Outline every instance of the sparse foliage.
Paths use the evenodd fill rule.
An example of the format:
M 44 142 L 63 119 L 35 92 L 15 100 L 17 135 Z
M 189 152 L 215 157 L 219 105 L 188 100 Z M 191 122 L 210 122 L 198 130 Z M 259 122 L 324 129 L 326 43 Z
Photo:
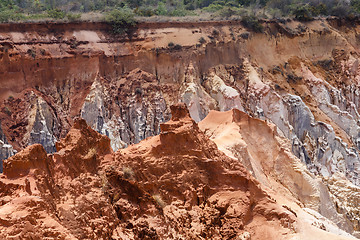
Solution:
M 25 19 L 25 16 L 19 12 L 13 9 L 5 9 L 1 11 L 0 12 L 0 23 L 9 22 L 16 22 Z
M 312 16 L 310 11 L 309 10 L 306 6 L 302 6 L 298 8 L 293 11 L 293 13 L 296 19 L 300 21 L 307 21 L 312 20 Z
M 202 44 L 203 44 L 207 41 L 202 37 L 199 38 L 199 43 Z
M 8 115 L 11 116 L 12 115 L 12 111 L 6 106 L 3 108 L 3 112 Z
M 28 55 L 35 59 L 36 57 L 36 50 L 32 48 L 33 49 L 28 49 L 27 52 Z
M 108 20 L 114 23 L 114 29 L 115 33 L 124 33 L 134 22 L 134 16 L 149 17 L 154 15 L 179 17 L 191 15 L 211 14 L 211 18 L 215 17 L 224 19 L 233 18 L 239 18 L 251 14 L 265 18 L 269 16 L 277 18 L 287 16 L 295 17 L 300 20 L 306 21 L 318 16 L 326 16 L 330 15 L 342 17 L 356 16 L 360 14 L 360 0 L 351 0 L 347 1 L 333 0 L 228 0 L 198 0 L 194 1 L 186 0 L 121 0 L 82 0 L 78 1 L 72 0 L 63 0 L 59 1 L 51 0 L 0 0 L 0 22 L 10 22 L 45 19 L 75 21 L 81 19 L 81 13 L 96 12 L 100 14 L 104 14 Z
M 183 47 L 179 44 L 174 44 L 173 42 L 169 42 L 168 44 L 168 48 L 171 50 L 181 50 L 182 48 Z
M 69 21 L 74 22 L 72 21 L 77 21 L 81 19 L 81 14 L 79 13 L 69 13 L 65 15 L 67 16 L 66 17 Z
M 242 22 L 245 27 L 249 29 L 254 31 L 255 32 L 263 32 L 263 27 L 259 21 L 255 16 L 245 16 L 242 18 Z
M 66 14 L 65 12 L 59 9 L 51 9 L 47 11 L 49 17 L 55 19 L 61 19 L 65 18 Z

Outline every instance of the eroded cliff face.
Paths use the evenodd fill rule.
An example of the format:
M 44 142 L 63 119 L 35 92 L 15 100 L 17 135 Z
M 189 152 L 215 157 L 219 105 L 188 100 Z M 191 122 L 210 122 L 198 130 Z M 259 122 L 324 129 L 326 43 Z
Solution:
M 296 214 L 276 202 L 246 170 L 238 160 L 230 158 L 217 149 L 216 145 L 201 132 L 184 105 L 172 106 L 172 119 L 161 126 L 161 134 L 147 139 L 124 150 L 113 153 L 110 146 L 110 139 L 98 133 L 87 126 L 85 120 L 78 119 L 65 138 L 56 144 L 57 153 L 47 155 L 43 147 L 39 144 L 32 145 L 4 162 L 4 173 L 1 177 L 0 236 L 4 239 L 18 238 L 23 239 L 35 238 L 80 239 L 252 239 L 288 239 L 298 236 Z
M 2 160 L 6 159 L 10 157 L 15 153 L 12 146 L 9 144 L 8 143 L 6 137 L 3 132 L 1 128 L 1 122 L 0 124 L 0 170 L 2 173 L 3 169 L 3 164 Z
M 333 226 L 336 225 L 346 231 L 357 235 L 356 229 L 358 222 L 358 212 L 357 207 L 349 207 L 357 205 L 357 197 L 360 189 L 348 181 L 342 174 L 338 172 L 329 179 L 314 175 L 307 169 L 305 164 L 291 152 L 291 142 L 279 131 L 275 125 L 269 122 L 253 118 L 243 112 L 234 109 L 226 112 L 211 111 L 207 117 L 199 123 L 200 129 L 216 143 L 219 149 L 231 158 L 239 160 L 255 178 L 259 180 L 261 184 L 267 188 L 278 202 L 290 206 L 301 215 L 300 211 L 305 211 L 315 218 L 313 224 L 320 226 L 325 230 L 337 234 L 343 235 L 345 233 Z M 321 221 L 324 217 L 331 221 L 334 225 Z M 317 216 L 316 212 L 322 214 Z M 341 197 L 340 191 L 344 194 Z
M 171 23 L 142 23 L 128 36 L 113 36 L 108 32 L 109 26 L 100 23 L 94 24 L 43 25 L 31 24 L 12 28 L 6 25 L 0 33 L 1 55 L 0 75 L 1 83 L 0 93 L 1 105 L 0 157 L 4 159 L 34 143 L 41 143 L 48 153 L 55 152 L 55 143 L 69 131 L 75 117 L 81 116 L 94 129 L 110 138 L 112 149 L 116 151 L 146 138 L 160 133 L 160 124 L 170 119 L 170 105 L 181 102 L 186 104 L 193 119 L 198 122 L 204 119 L 212 110 L 225 111 L 236 109 L 243 111 L 250 121 L 266 120 L 273 127 L 253 128 L 254 134 L 262 139 L 263 131 L 270 131 L 276 147 L 270 155 L 262 149 L 268 149 L 269 142 L 246 138 L 247 147 L 242 143 L 230 146 L 218 144 L 220 150 L 242 162 L 255 178 L 271 189 L 280 181 L 279 189 L 287 189 L 291 201 L 297 199 L 302 207 L 319 213 L 348 233 L 359 236 L 359 210 L 356 199 L 360 187 L 359 132 L 359 26 L 357 20 L 326 19 L 303 23 L 294 21 L 274 22 L 263 22 L 265 33 L 253 33 L 237 22 Z M 280 168 L 272 174 L 269 166 L 260 168 L 262 154 Z M 168 47 L 169 42 L 182 45 L 179 49 Z M 225 132 L 208 136 L 215 140 Z M 205 39 L 206 43 L 198 43 L 201 37 Z

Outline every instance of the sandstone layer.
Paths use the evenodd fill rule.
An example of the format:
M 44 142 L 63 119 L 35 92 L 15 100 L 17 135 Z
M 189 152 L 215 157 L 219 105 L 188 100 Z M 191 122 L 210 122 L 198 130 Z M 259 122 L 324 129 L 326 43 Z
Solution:
M 270 195 L 277 191 L 283 192 L 287 202 L 296 202 L 297 214 L 306 216 L 311 215 L 319 222 L 313 224 L 336 234 L 341 230 L 359 237 L 359 210 L 357 198 L 360 184 L 359 137 L 359 46 L 359 21 L 333 18 L 302 22 L 290 20 L 280 21 L 263 21 L 264 33 L 254 33 L 237 21 L 188 23 L 146 23 L 138 25 L 129 35 L 113 36 L 105 23 L 2 25 L 0 33 L 0 127 L 0 160 L 5 159 L 33 144 L 41 144 L 46 151 L 41 153 L 65 152 L 64 145 L 55 144 L 68 133 L 76 117 L 82 117 L 92 129 L 109 137 L 111 150 L 116 151 L 161 132 L 161 124 L 171 119 L 170 106 L 181 101 L 187 105 L 191 117 L 198 123 L 210 114 L 199 127 L 216 142 L 218 148 L 236 162 L 242 162 Z M 69 174 L 73 177 L 83 170 L 94 175 L 98 168 L 89 169 L 83 161 L 74 163 L 69 160 L 86 154 L 79 148 L 79 153 L 64 158 L 55 153 L 52 158 L 67 162 L 61 170 L 62 174 Z M 153 190 L 158 183 L 149 180 L 154 173 L 149 172 L 137 180 L 152 194 L 160 195 Z M 130 150 L 135 146 L 131 146 L 125 150 L 120 150 L 114 159 L 129 166 L 126 158 L 133 158 Z M 25 169 L 18 167 L 21 175 L 31 174 L 30 169 L 45 165 L 37 160 L 35 165 L 27 162 Z M 174 196 L 163 201 L 187 200 L 187 194 Z M 226 111 L 237 109 L 222 116 L 216 114 L 211 110 Z M 160 134 L 160 139 L 170 137 L 177 132 L 166 135 L 166 130 Z M 182 46 L 177 48 L 168 47 L 171 42 Z M 214 236 L 222 229 L 214 226 Z M 203 227 L 199 223 L 197 230 L 190 230 L 197 233 Z M 214 128 L 219 125 L 223 132 Z M 206 41 L 199 43 L 201 36 Z M 205 150 L 194 149 L 194 153 Z

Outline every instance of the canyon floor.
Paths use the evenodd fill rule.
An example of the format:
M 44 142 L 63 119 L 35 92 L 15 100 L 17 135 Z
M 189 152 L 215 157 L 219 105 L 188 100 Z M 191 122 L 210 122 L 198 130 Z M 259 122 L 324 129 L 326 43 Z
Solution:
M 0 28 L 0 158 L 0 239 L 7 239 L 305 239 L 355 239 L 360 237 L 360 70 L 359 65 L 360 27 L 358 19 L 327 18 L 304 22 L 290 20 L 262 20 L 264 32 L 253 32 L 238 21 L 141 23 L 124 35 L 113 35 L 107 23 L 47 23 L 2 24 Z

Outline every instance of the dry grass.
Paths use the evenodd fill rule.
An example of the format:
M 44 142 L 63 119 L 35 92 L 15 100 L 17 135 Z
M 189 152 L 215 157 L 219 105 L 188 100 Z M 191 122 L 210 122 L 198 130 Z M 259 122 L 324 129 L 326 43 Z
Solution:
M 96 157 L 97 153 L 97 152 L 96 148 L 90 148 L 87 153 L 85 157 L 86 159 L 90 159 Z
M 104 173 L 100 173 L 101 185 L 101 189 L 103 193 L 106 193 L 108 191 L 109 187 L 109 183 L 107 178 L 105 174 Z
M 155 194 L 157 195 L 153 195 L 152 197 L 158 205 L 162 208 L 163 208 L 167 205 L 166 204 L 159 194 Z

